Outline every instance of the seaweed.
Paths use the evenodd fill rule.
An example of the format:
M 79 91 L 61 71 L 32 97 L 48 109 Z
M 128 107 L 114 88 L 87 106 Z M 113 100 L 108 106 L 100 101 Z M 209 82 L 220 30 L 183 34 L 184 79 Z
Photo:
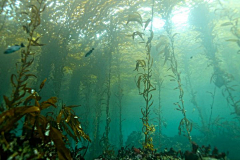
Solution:
M 153 140 L 151 136 L 152 133 L 156 131 L 154 126 L 149 124 L 149 120 L 151 109 L 150 109 L 153 105 L 154 101 L 152 100 L 153 96 L 152 91 L 156 90 L 156 88 L 152 83 L 151 78 L 153 74 L 152 73 L 153 59 L 151 56 L 151 47 L 152 49 L 151 42 L 153 38 L 152 21 L 152 20 L 151 21 L 151 27 L 150 31 L 151 33 L 149 38 L 148 36 L 148 41 L 147 41 L 145 46 L 146 50 L 146 61 L 144 60 L 137 60 L 136 63 L 136 67 L 134 71 L 136 70 L 139 72 L 135 77 L 135 82 L 139 92 L 139 95 L 142 95 L 144 99 L 146 104 L 145 107 L 141 107 L 142 118 L 141 118 L 143 126 L 142 129 L 142 133 L 143 133 L 145 137 L 145 141 L 143 143 L 143 148 L 146 150 L 154 151 Z M 153 18 L 153 8 L 154 4 L 153 3 L 152 10 L 152 17 L 151 19 Z M 141 73 L 139 69 L 139 68 L 142 68 Z
M 218 52 L 218 45 L 215 45 L 213 42 L 215 38 L 212 33 L 213 33 L 215 26 L 214 22 L 213 24 L 213 19 L 212 19 L 207 15 L 211 12 L 210 11 L 208 4 L 204 2 L 196 7 L 192 12 L 192 17 L 193 25 L 195 26 L 195 30 L 200 31 L 198 32 L 202 34 L 201 35 L 202 44 L 205 49 L 205 53 L 204 53 L 210 62 L 210 64 L 213 68 L 213 73 L 210 79 L 210 84 L 212 81 L 214 85 L 220 89 L 222 88 L 222 95 L 226 100 L 229 105 L 233 106 L 234 110 L 234 114 L 235 114 L 239 117 L 240 113 L 239 98 L 237 98 L 233 95 L 236 90 L 235 87 L 239 85 L 233 84 L 234 76 L 221 68 L 221 65 L 216 53 Z M 214 13 L 217 14 L 220 12 L 224 14 L 222 15 L 228 19 L 228 20 L 220 25 L 221 27 L 225 27 L 229 26 L 230 27 L 230 31 L 234 37 L 233 39 L 227 39 L 226 41 L 237 43 L 237 44 L 239 48 L 239 39 L 240 37 L 238 23 L 238 18 L 234 18 L 236 13 L 228 12 L 226 8 L 222 5 L 220 1 L 217 2 L 221 5 L 221 9 L 216 9 Z M 201 19 L 205 21 L 201 23 L 199 23 L 199 22 L 199 15 L 201 15 Z M 209 122 L 209 126 L 210 126 L 210 122 L 212 113 L 211 113 Z M 238 49 L 237 53 L 239 53 L 240 52 Z M 215 96 L 215 92 L 214 94 L 210 93 Z M 213 105 L 212 103 L 211 110 Z
M 3 96 L 5 103 L 5 110 L 0 115 L 0 134 L 1 132 L 0 141 L 1 142 L 0 149 L 0 154 L 2 159 L 13 158 L 19 159 L 34 158 L 45 158 L 56 159 L 57 156 L 60 159 L 72 159 L 71 154 L 69 149 L 67 148 L 68 136 L 74 139 L 76 142 L 81 141 L 82 138 L 90 142 L 91 142 L 90 138 L 84 131 L 78 118 L 73 109 L 74 107 L 78 107 L 80 105 L 67 106 L 63 105 L 56 117 L 48 115 L 44 116 L 40 112 L 50 107 L 59 108 L 57 105 L 57 97 L 52 97 L 45 101 L 41 101 L 40 91 L 42 90 L 47 80 L 45 78 L 40 85 L 38 91 L 36 91 L 29 85 L 30 77 L 37 78 L 34 74 L 30 73 L 32 65 L 34 61 L 33 57 L 35 53 L 31 50 L 31 46 L 43 46 L 36 42 L 41 38 L 39 36 L 34 40 L 35 31 L 41 22 L 40 15 L 45 9 L 46 5 L 43 6 L 43 0 L 37 0 L 39 6 L 33 5 L 29 6 L 31 11 L 29 12 L 23 12 L 29 16 L 31 21 L 28 25 L 29 29 L 28 35 L 29 33 L 28 43 L 26 49 L 21 50 L 21 61 L 16 64 L 17 74 L 12 74 L 10 80 L 13 88 L 12 97 Z M 24 118 L 22 129 L 22 136 L 20 137 L 12 133 L 19 125 L 22 118 Z M 19 146 L 16 140 L 25 144 L 23 146 Z M 64 133 L 68 133 L 65 136 Z
M 123 88 L 121 84 L 122 83 L 121 76 L 121 69 L 120 71 L 121 67 L 119 66 L 121 66 L 121 62 L 120 57 L 121 55 L 118 48 L 117 49 L 117 62 L 116 64 L 118 72 L 117 73 L 117 92 L 115 94 L 117 100 L 117 104 L 116 105 L 118 106 L 119 110 L 119 143 L 120 147 L 123 147 L 123 139 L 122 126 L 122 122 L 124 121 L 122 114 L 123 107 L 122 104 L 122 99 L 124 95 L 123 92 Z
M 183 116 L 184 117 L 180 120 L 178 130 L 180 135 L 182 134 L 184 127 L 187 132 L 186 136 L 191 144 L 192 140 L 192 136 L 191 138 L 190 134 L 192 130 L 192 123 L 191 121 L 187 119 L 184 101 L 184 93 L 182 81 L 181 77 L 181 73 L 179 70 L 178 62 L 176 58 L 175 53 L 176 52 L 174 46 L 175 40 L 175 36 L 179 34 L 178 33 L 174 33 L 172 32 L 172 28 L 171 15 L 173 7 L 179 3 L 181 1 L 174 1 L 176 2 L 172 2 L 164 4 L 164 6 L 165 10 L 162 10 L 164 16 L 163 17 L 166 21 L 164 27 L 167 33 L 168 40 L 164 40 L 165 45 L 164 52 L 164 56 L 165 60 L 164 61 L 164 65 L 168 62 L 170 62 L 170 67 L 171 68 L 167 69 L 172 71 L 173 75 L 169 75 L 167 76 L 171 78 L 170 81 L 172 81 L 177 82 L 177 86 L 173 89 L 175 90 L 179 90 L 179 101 L 178 101 L 172 104 L 177 105 L 176 110 L 181 112 Z
M 236 13 L 235 11 L 231 12 L 227 11 L 228 9 L 223 6 L 220 1 L 218 1 L 221 7 L 221 9 L 216 9 L 215 11 L 216 15 L 218 13 L 217 10 L 221 10 L 224 14 L 224 18 L 225 16 L 227 20 L 228 21 L 221 24 L 221 27 L 231 26 L 230 29 L 231 34 L 236 38 L 233 39 L 228 39 L 225 41 L 233 42 L 237 44 L 238 48 L 240 47 L 240 36 L 239 21 L 238 23 L 239 19 L 240 18 L 236 17 Z M 239 51 L 238 49 L 237 54 L 240 54 L 240 50 Z
M 211 110 L 209 118 L 208 129 L 210 131 L 211 122 L 212 116 L 213 112 L 212 114 L 215 98 L 216 94 L 216 85 L 214 88 L 214 92 L 213 93 L 211 92 L 207 92 L 211 95 L 212 99 L 212 102 L 210 106 L 211 106 Z

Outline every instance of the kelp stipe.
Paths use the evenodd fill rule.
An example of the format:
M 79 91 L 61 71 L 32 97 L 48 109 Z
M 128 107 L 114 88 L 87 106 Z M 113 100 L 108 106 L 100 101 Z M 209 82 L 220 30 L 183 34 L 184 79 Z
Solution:
M 27 102 L 28 98 L 24 98 L 28 92 L 31 96 L 35 96 L 35 92 L 31 93 L 32 92 L 30 87 L 28 86 L 27 81 L 30 77 L 37 77 L 33 74 L 30 74 L 30 67 L 32 64 L 34 60 L 35 59 L 30 56 L 36 54 L 31 52 L 30 48 L 32 45 L 33 38 L 35 31 L 40 24 L 40 13 L 44 11 L 45 5 L 41 11 L 42 4 L 42 0 L 41 2 L 37 2 L 39 3 L 39 7 L 34 6 L 36 5 L 32 5 L 30 6 L 31 10 L 31 13 L 23 12 L 22 13 L 30 16 L 30 21 L 31 21 L 28 25 L 30 29 L 31 30 L 27 33 L 29 34 L 28 43 L 26 47 L 26 49 L 21 50 L 21 62 L 17 62 L 16 64 L 17 72 L 19 74 L 12 74 L 11 77 L 11 83 L 13 87 L 13 92 L 11 97 L 10 98 L 4 95 L 3 97 L 5 102 L 5 108 L 8 110 L 1 114 L 3 115 L 6 114 L 2 118 L 0 122 L 1 126 L 3 121 L 12 121 L 13 124 L 17 121 L 25 114 L 25 110 L 18 106 L 23 103 L 24 104 Z M 41 111 L 36 108 L 32 108 L 30 111 L 29 107 L 23 106 L 27 109 L 28 107 L 28 109 L 27 113 L 36 111 Z M 18 115 L 17 116 L 13 118 L 19 117 L 17 119 L 13 121 L 13 120 L 7 118 L 14 116 L 15 114 Z M 23 113 L 23 115 L 22 115 L 14 113 L 18 111 Z M 4 131 L 6 132 L 12 129 L 10 128 L 7 130 L 3 130 Z M 2 127 L 0 129 L 2 132 Z M 8 126 L 11 127 L 12 125 Z M 41 99 L 36 99 L 39 100 Z
M 202 46 L 204 47 L 205 51 L 204 53 L 210 62 L 209 66 L 213 67 L 213 71 L 212 75 L 210 79 L 210 83 L 214 83 L 216 89 L 216 87 L 220 89 L 222 88 L 222 96 L 226 98 L 227 103 L 234 107 L 234 114 L 236 114 L 239 118 L 240 112 L 240 102 L 239 98 L 236 98 L 233 93 L 236 91 L 235 87 L 239 85 L 237 85 L 233 84 L 234 76 L 227 72 L 222 68 L 220 67 L 221 65 L 221 61 L 218 56 L 217 58 L 218 48 L 219 50 L 218 45 L 217 45 L 213 43 L 216 38 L 213 34 L 215 28 L 215 24 L 212 22 L 216 19 L 212 19 L 208 16 L 210 12 L 209 4 L 204 2 L 194 8 L 191 12 L 192 16 L 190 18 L 191 22 L 195 29 L 197 31 L 201 34 Z M 229 21 L 221 24 L 221 27 L 232 26 L 230 29 L 231 32 L 235 38 L 226 40 L 226 41 L 235 42 L 239 46 L 239 36 L 237 32 L 239 31 L 238 23 L 238 19 L 234 19 L 233 20 L 232 13 L 228 14 L 224 14 L 227 18 Z M 214 121 L 210 122 L 212 126 L 213 125 L 217 125 L 220 124 L 220 120 L 224 118 L 217 117 Z M 223 8 L 220 9 L 215 11 L 215 14 L 217 14 L 221 11 L 222 11 L 226 10 Z M 199 21 L 199 15 L 201 15 L 200 19 L 205 21 Z M 238 124 L 240 121 L 238 117 L 238 119 Z M 231 122 L 234 123 L 236 122 Z
M 190 134 L 192 130 L 192 122 L 189 120 L 187 118 L 184 101 L 183 96 L 184 96 L 183 83 L 182 85 L 181 73 L 179 70 L 178 63 L 175 55 L 174 40 L 178 33 L 172 33 L 172 27 L 171 16 L 173 7 L 179 3 L 181 1 L 176 1 L 169 3 L 165 3 L 163 7 L 163 10 L 161 10 L 162 15 L 166 22 L 165 23 L 164 28 L 167 33 L 167 37 L 168 41 L 165 45 L 164 49 L 162 51 L 164 54 L 165 62 L 164 60 L 164 64 L 165 66 L 166 62 L 170 62 L 171 67 L 167 70 L 172 70 L 173 75 L 167 75 L 171 78 L 170 81 L 176 81 L 177 83 L 177 87 L 173 89 L 175 90 L 179 90 L 179 101 L 178 101 L 173 104 L 177 106 L 176 110 L 180 111 L 182 113 L 183 117 L 180 121 L 178 128 L 179 134 L 185 133 L 185 129 L 187 131 L 186 135 L 191 145 L 192 141 L 192 138 Z M 166 37 L 163 34 L 162 37 Z
M 158 89 L 157 87 L 158 93 L 158 107 L 155 111 L 154 109 L 154 112 L 157 117 L 156 116 L 157 120 L 156 121 L 158 125 L 158 129 L 156 133 L 157 137 L 157 148 L 160 149 L 161 149 L 162 133 L 162 126 L 164 125 L 163 121 L 162 110 L 162 101 L 161 97 L 162 97 L 161 93 L 163 86 L 163 80 L 164 79 L 160 78 L 160 74 L 161 73 L 157 72 L 157 85 Z
M 29 30 L 28 35 L 29 33 L 28 43 L 26 49 L 21 51 L 21 62 L 16 63 L 17 69 L 17 74 L 12 74 L 11 79 L 11 83 L 13 86 L 13 93 L 10 98 L 4 95 L 5 106 L 6 110 L 0 114 L 0 130 L 1 134 L 0 139 L 0 151 L 1 159 L 15 158 L 18 159 L 47 158 L 56 159 L 57 157 L 60 159 L 72 159 L 69 149 L 65 146 L 68 140 L 67 136 L 69 136 L 77 142 L 81 140 L 82 138 L 88 141 L 91 141 L 88 135 L 83 130 L 79 121 L 72 108 L 78 106 L 67 106 L 63 105 L 57 117 L 40 115 L 41 111 L 52 106 L 56 108 L 57 97 L 52 97 L 46 101 L 40 102 L 41 98 L 39 93 L 44 86 L 47 79 L 43 80 L 39 87 L 38 91 L 33 90 L 29 85 L 29 77 L 36 77 L 35 75 L 29 73 L 34 60 L 35 59 L 30 57 L 35 54 L 31 49 L 32 46 L 40 46 L 44 45 L 37 42 L 40 37 L 34 38 L 36 29 L 41 24 L 40 15 L 45 10 L 46 5 L 43 6 L 43 1 L 38 0 L 38 5 L 30 5 L 31 13 L 23 12 L 21 13 L 30 16 L 30 23 L 28 24 Z M 18 137 L 11 132 L 19 126 L 19 120 L 25 116 L 22 129 L 22 136 Z M 65 136 L 64 133 L 68 133 Z
M 123 92 L 123 88 L 121 82 L 122 84 L 121 75 L 121 59 L 120 61 L 121 53 L 119 52 L 119 48 L 116 49 L 117 55 L 117 62 L 116 64 L 118 72 L 117 73 L 117 86 L 118 84 L 117 88 L 118 88 L 116 93 L 115 94 L 117 100 L 117 104 L 116 104 L 119 109 L 119 143 L 120 147 L 123 147 L 123 139 L 122 126 L 122 122 L 125 120 L 121 117 L 123 117 L 122 112 L 123 108 L 122 103 L 122 99 L 124 95 Z
M 206 92 L 209 93 L 211 95 L 212 101 L 210 106 L 211 108 L 209 119 L 208 127 L 208 131 L 210 131 L 212 116 L 213 112 L 213 108 L 215 100 L 216 94 L 216 85 L 214 88 L 214 92 L 213 93 L 211 92 Z
M 197 101 L 197 91 L 194 91 L 192 84 L 191 78 L 191 74 L 189 70 L 189 63 L 187 66 L 185 62 L 186 68 L 185 66 L 186 74 L 186 81 L 187 85 L 189 88 L 189 92 L 191 97 L 190 101 L 192 104 L 197 110 L 199 114 L 200 119 L 201 119 L 202 126 L 203 127 L 199 128 L 204 134 L 206 133 L 208 129 L 207 130 L 206 120 L 203 116 L 202 109 L 203 108 L 199 107 L 199 103 Z
M 227 39 L 226 41 L 232 42 L 237 44 L 238 48 L 237 54 L 240 54 L 240 33 L 239 22 L 239 18 L 235 18 L 235 13 L 227 12 L 226 10 L 228 9 L 224 8 L 224 7 L 220 1 L 218 1 L 222 8 L 220 9 L 226 14 L 224 14 L 227 19 L 229 20 L 224 23 L 220 25 L 223 27 L 227 26 L 231 26 L 230 31 L 234 37 L 234 39 Z M 233 89 L 239 85 L 232 85 L 230 86 L 231 81 L 232 83 L 233 78 L 229 78 L 232 76 L 228 75 L 230 74 L 224 73 L 225 77 L 226 78 L 228 83 L 224 83 L 224 89 L 222 89 L 222 94 L 226 99 L 228 104 L 232 105 L 234 108 L 234 113 L 238 116 L 240 116 L 240 99 L 238 99 L 234 98 L 232 91 L 233 92 L 237 90 Z
M 234 12 L 229 12 L 227 8 L 224 8 L 224 5 L 220 2 L 222 1 L 216 1 L 220 4 L 221 8 L 221 9 L 216 10 L 216 14 L 223 12 L 224 12 L 224 17 L 226 17 L 228 21 L 225 22 L 221 24 L 222 27 L 229 26 L 231 26 L 230 30 L 232 34 L 235 38 L 233 39 L 228 39 L 225 41 L 234 42 L 238 45 L 238 49 L 240 47 L 240 34 L 239 21 L 238 23 L 239 19 L 240 18 L 236 18 L 236 13 Z M 237 53 L 238 54 L 240 54 L 240 50 L 238 50 Z
M 114 45 L 115 40 L 114 39 L 114 35 L 116 24 L 113 23 L 113 17 L 110 17 L 110 22 L 108 30 L 109 30 L 109 35 L 108 42 L 110 45 L 110 47 L 106 47 L 106 51 L 108 54 L 108 68 L 106 82 L 106 112 L 105 110 L 106 116 L 106 122 L 105 131 L 103 134 L 102 138 L 103 152 L 104 152 L 103 155 L 104 158 L 110 158 L 115 155 L 113 147 L 110 143 L 109 137 L 110 133 L 110 126 L 111 120 L 110 111 L 111 105 L 110 107 L 111 89 L 112 79 L 111 81 L 112 73 L 112 68 L 111 70 L 112 64 L 112 53 L 113 53 L 115 49 L 113 43 Z
M 147 41 L 145 46 L 146 48 L 146 60 L 148 61 L 142 60 L 137 60 L 136 63 L 136 69 L 139 73 L 135 76 L 136 84 L 139 91 L 139 95 L 142 95 L 145 101 L 145 107 L 141 108 L 142 117 L 141 119 L 143 124 L 142 131 L 145 137 L 145 139 L 143 143 L 143 148 L 147 150 L 154 151 L 153 140 L 152 135 L 155 131 L 155 129 L 154 125 L 149 124 L 149 120 L 150 116 L 151 108 L 153 104 L 152 96 L 151 92 L 157 89 L 153 86 L 151 81 L 152 73 L 153 58 L 151 56 L 151 43 L 154 34 L 152 28 L 153 10 L 154 4 L 154 0 L 153 0 L 152 11 L 151 23 L 150 36 Z M 139 68 L 143 68 L 143 73 L 138 70 Z

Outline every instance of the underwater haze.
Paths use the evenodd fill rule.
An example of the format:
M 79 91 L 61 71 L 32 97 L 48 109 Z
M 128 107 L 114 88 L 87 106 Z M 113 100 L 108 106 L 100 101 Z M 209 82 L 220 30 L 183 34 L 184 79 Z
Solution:
M 240 46 L 240 0 L 53 0 L 1 0 L 0 5 L 0 131 L 0 159 L 104 159 L 175 159 L 196 160 L 205 158 L 239 160 L 240 156 Z

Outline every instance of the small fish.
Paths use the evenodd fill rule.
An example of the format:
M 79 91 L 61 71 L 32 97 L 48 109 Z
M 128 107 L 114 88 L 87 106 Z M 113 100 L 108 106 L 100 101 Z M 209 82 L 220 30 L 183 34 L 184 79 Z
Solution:
M 20 44 L 22 45 L 17 45 L 9 47 L 9 48 L 4 51 L 4 54 L 9 54 L 17 51 L 20 50 L 21 47 L 25 47 L 23 43 Z
M 85 57 L 87 57 L 93 52 L 94 48 L 93 48 L 85 54 Z

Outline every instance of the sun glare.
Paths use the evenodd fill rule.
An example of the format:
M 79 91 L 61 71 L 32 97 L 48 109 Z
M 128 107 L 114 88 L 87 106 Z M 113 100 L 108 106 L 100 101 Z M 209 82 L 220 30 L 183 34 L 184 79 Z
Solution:
M 172 22 L 176 24 L 183 24 L 187 23 L 188 19 L 189 12 L 190 12 L 189 8 L 180 8 L 180 9 L 174 12 L 174 15 L 172 19 Z
M 188 17 L 190 10 L 189 8 L 179 8 L 178 10 L 173 13 L 172 22 L 176 25 L 180 26 L 184 26 L 186 25 L 188 21 Z M 153 20 L 153 28 L 154 30 L 163 28 L 164 24 L 165 24 L 165 20 L 160 18 L 161 17 L 154 17 Z M 145 29 L 148 30 L 150 29 L 150 25 L 147 25 L 149 26 Z M 145 8 L 143 9 L 149 11 L 148 9 L 150 8 Z
M 163 27 L 165 23 L 162 19 L 158 18 L 153 18 L 153 29 L 159 29 Z M 150 25 L 149 24 L 149 26 L 150 26 Z

